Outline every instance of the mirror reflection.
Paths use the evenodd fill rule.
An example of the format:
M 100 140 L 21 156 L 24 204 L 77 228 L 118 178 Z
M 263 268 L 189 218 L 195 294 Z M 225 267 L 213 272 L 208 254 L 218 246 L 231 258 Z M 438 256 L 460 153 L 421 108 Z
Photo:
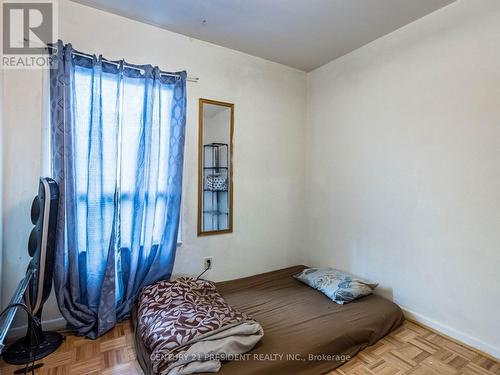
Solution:
M 232 231 L 232 160 L 233 104 L 205 99 L 200 99 L 200 122 L 199 173 L 199 196 L 198 231 L 199 235 L 227 233 Z

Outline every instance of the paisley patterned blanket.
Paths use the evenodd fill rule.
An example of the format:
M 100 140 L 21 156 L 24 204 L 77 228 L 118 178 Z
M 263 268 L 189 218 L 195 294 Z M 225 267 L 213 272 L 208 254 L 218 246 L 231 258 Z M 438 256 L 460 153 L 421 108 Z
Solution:
M 181 278 L 173 281 L 161 281 L 142 290 L 138 303 L 138 330 L 145 345 L 151 353 L 151 359 L 155 373 L 172 375 L 189 374 L 197 372 L 217 372 L 221 366 L 221 361 L 233 358 L 252 349 L 263 336 L 263 330 L 260 324 L 228 305 L 224 298 L 218 292 L 211 281 Z

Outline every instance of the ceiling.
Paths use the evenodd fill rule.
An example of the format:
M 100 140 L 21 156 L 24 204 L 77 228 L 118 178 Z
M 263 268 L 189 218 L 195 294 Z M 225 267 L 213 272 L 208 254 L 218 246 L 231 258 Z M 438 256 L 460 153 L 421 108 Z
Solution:
M 141 0 L 75 0 L 80 3 L 170 30 L 185 35 L 244 52 L 306 71 L 310 71 L 330 61 L 348 53 L 421 17 L 451 3 L 456 0 Z

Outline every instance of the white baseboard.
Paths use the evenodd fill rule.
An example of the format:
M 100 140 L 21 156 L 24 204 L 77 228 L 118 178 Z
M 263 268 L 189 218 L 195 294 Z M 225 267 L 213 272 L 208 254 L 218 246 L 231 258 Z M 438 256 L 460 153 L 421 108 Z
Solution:
M 468 335 L 453 328 L 438 322 L 432 319 L 410 310 L 402 306 L 400 306 L 407 318 L 415 321 L 431 328 L 478 350 L 488 354 L 500 360 L 500 348 L 495 347 L 476 338 Z M 42 323 L 44 330 L 63 330 L 66 326 L 66 321 L 61 317 L 55 319 L 44 321 Z M 15 338 L 24 336 L 27 328 L 27 325 L 16 327 L 11 329 L 9 333 L 9 337 Z
M 409 319 L 415 321 L 431 328 L 443 334 L 461 342 L 469 346 L 500 360 L 500 348 L 495 347 L 476 338 L 468 335 L 453 328 L 445 325 L 406 308 L 402 306 L 400 306 L 403 311 L 405 316 Z
M 59 317 L 54 319 L 42 321 L 42 326 L 43 330 L 49 331 L 64 330 L 66 327 L 66 322 L 63 317 Z M 11 328 L 8 335 L 9 339 L 14 339 L 22 337 L 26 334 L 27 325 L 20 326 Z

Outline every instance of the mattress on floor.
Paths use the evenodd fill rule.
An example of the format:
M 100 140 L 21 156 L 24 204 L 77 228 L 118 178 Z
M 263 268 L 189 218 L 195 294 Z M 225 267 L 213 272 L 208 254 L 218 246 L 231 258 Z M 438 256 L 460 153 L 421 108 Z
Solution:
M 296 280 L 292 276 L 305 268 L 303 265 L 280 270 L 240 279 L 217 283 L 217 288 L 229 304 L 258 321 L 264 327 L 264 337 L 248 355 L 229 362 L 225 362 L 218 374 L 225 375 L 233 374 L 238 375 L 258 374 L 263 375 L 287 375 L 291 374 L 306 375 L 324 374 L 343 364 L 346 359 L 353 356 L 365 347 L 373 344 L 393 330 L 401 325 L 404 319 L 401 309 L 395 304 L 377 295 L 368 296 L 347 304 L 339 305 L 333 302 L 321 293 Z M 146 374 L 151 374 L 149 355 L 136 331 L 135 339 L 138 359 Z

